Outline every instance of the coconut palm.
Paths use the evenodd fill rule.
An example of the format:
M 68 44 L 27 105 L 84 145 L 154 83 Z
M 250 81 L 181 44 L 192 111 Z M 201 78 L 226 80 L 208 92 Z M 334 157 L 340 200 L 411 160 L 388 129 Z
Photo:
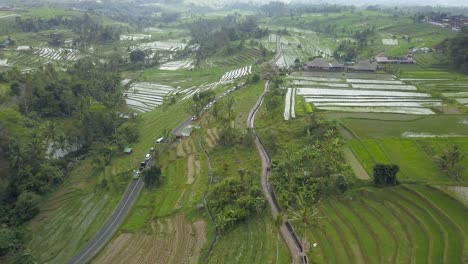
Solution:
M 306 233 L 307 229 L 313 226 L 318 226 L 318 220 L 322 218 L 317 214 L 319 214 L 317 204 L 309 203 L 311 204 L 306 204 L 303 193 L 300 193 L 297 198 L 295 206 L 288 206 L 288 220 L 293 223 L 298 223 L 302 232 L 302 244 L 304 245 L 306 241 Z

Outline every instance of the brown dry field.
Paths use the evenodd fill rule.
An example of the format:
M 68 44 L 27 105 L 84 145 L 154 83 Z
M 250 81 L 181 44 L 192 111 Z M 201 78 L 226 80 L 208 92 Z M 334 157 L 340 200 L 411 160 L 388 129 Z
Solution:
M 345 148 L 344 150 L 344 154 L 346 161 L 350 166 L 355 175 L 358 179 L 367 180 L 371 179 L 367 172 L 359 161 L 354 154 L 349 148 Z
M 191 223 L 186 222 L 183 214 L 179 214 L 173 217 L 164 218 L 153 222 L 151 232 L 122 233 L 118 235 L 92 263 L 107 264 L 152 264 L 156 263 L 160 264 L 169 263 L 198 263 L 202 248 L 206 241 L 206 223 L 201 220 Z
M 216 146 L 217 142 L 219 139 L 218 129 L 216 128 L 209 128 L 211 129 L 207 129 L 205 139 L 210 149 Z

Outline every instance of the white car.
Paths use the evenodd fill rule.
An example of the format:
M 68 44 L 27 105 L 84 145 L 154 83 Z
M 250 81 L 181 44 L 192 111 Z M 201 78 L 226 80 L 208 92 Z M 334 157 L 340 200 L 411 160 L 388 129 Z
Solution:
M 152 157 L 151 154 L 147 153 L 149 154 L 146 154 L 145 159 L 145 161 L 149 161 L 151 158 Z

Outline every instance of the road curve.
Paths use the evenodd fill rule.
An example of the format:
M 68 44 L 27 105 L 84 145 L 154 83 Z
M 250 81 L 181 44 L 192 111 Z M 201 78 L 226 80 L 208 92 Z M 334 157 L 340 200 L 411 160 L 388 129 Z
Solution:
M 276 219 L 281 209 L 273 189 L 269 181 L 270 174 L 271 160 L 255 129 L 255 116 L 263 102 L 264 97 L 269 88 L 269 82 L 267 82 L 264 90 L 254 107 L 249 114 L 247 122 L 247 126 L 251 129 L 255 136 L 255 145 L 261 157 L 262 165 L 261 181 L 262 189 L 270 207 L 273 217 Z M 292 226 L 289 222 L 285 222 L 280 227 L 280 232 L 289 249 L 292 259 L 292 264 L 304 264 L 308 263 L 307 258 L 303 251 L 303 247 L 301 242 L 294 230 Z
M 95 236 L 92 240 L 89 241 L 86 245 L 68 264 L 83 264 L 89 262 L 101 249 L 110 239 L 115 232 L 119 227 L 127 215 L 134 203 L 143 187 L 143 181 L 141 177 L 137 180 L 133 180 L 129 186 L 122 199 L 119 203 L 114 212 L 104 225 Z

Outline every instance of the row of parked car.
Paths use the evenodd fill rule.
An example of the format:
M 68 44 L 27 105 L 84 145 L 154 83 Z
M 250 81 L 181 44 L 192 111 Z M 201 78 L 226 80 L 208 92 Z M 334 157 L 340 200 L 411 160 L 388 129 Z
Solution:
M 140 164 L 138 169 L 134 170 L 133 171 L 133 175 L 134 179 L 138 179 L 140 177 L 141 173 L 147 166 L 152 157 L 152 153 L 154 152 L 154 148 L 152 146 L 150 149 L 150 153 L 146 154 L 145 158 L 144 159 Z
M 220 95 L 207 104 L 203 109 L 203 111 L 206 111 L 214 105 L 217 101 L 218 100 L 222 98 L 235 91 L 236 89 L 236 87 L 234 87 L 227 90 L 221 95 Z M 192 119 L 192 121 L 194 121 L 196 120 L 196 116 L 193 116 Z
M 155 148 L 153 147 L 151 147 L 149 151 L 150 152 L 146 154 L 144 159 L 140 164 L 138 168 L 138 169 L 133 170 L 133 177 L 134 179 L 138 179 L 140 176 L 142 172 L 147 166 L 152 157 L 153 152 L 154 154 Z M 157 144 L 164 143 L 164 137 L 160 137 L 155 141 Z

